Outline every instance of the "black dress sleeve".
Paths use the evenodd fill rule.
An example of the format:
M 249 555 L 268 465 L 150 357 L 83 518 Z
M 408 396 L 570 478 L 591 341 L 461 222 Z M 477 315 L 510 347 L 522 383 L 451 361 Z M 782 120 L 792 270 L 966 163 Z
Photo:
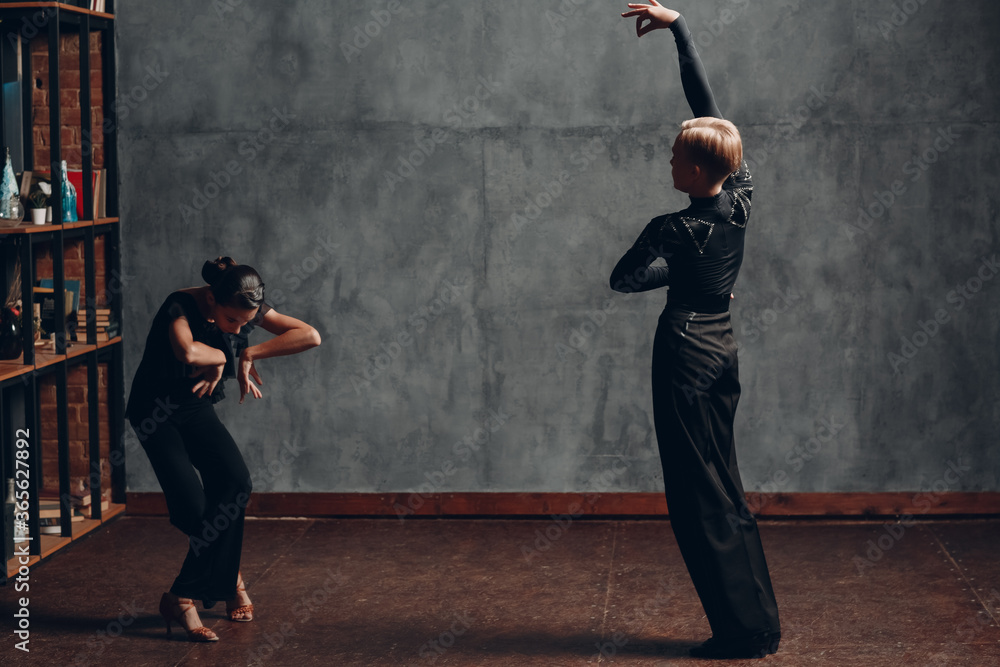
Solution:
M 710 117 L 723 118 L 715 100 L 714 95 L 708 81 L 707 75 L 683 15 L 670 24 L 670 29 L 674 35 L 678 52 L 682 86 L 694 117 Z
M 239 333 L 235 334 L 226 334 L 225 337 L 229 344 L 228 349 L 223 351 L 227 354 L 227 365 L 224 371 L 223 377 L 235 377 L 236 371 L 236 364 L 245 348 L 249 347 L 249 336 L 256 326 L 262 325 L 266 313 L 274 309 L 266 303 L 262 303 L 255 317 L 242 327 Z M 233 365 L 230 368 L 230 359 Z
M 675 38 L 679 60 L 682 84 L 686 98 L 695 117 L 707 117 L 724 118 L 718 107 L 704 67 L 683 16 L 679 16 L 670 26 Z M 728 177 L 722 187 L 728 190 L 752 190 L 752 182 L 748 164 L 744 160 L 740 168 Z
M 631 248 L 624 254 L 615 267 L 610 277 L 610 288 L 618 292 L 629 293 L 648 291 L 669 285 L 669 271 L 667 267 L 654 267 L 648 266 L 659 257 L 666 258 L 671 254 L 660 247 L 654 247 L 654 239 L 659 238 L 659 232 L 664 222 L 663 216 L 653 219 L 645 228 Z
M 264 318 L 269 311 L 274 310 L 271 306 L 265 302 L 262 302 L 261 306 L 260 306 L 256 315 L 248 324 L 255 326 L 260 326 L 263 322 Z

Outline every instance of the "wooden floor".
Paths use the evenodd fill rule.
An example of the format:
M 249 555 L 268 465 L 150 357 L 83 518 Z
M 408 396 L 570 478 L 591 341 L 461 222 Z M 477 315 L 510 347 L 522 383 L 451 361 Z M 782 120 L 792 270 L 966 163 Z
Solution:
M 216 644 L 194 644 L 166 637 L 156 609 L 160 593 L 168 588 L 186 550 L 186 539 L 163 518 L 124 516 L 102 527 L 30 570 L 30 655 L 16 650 L 9 629 L 19 596 L 11 583 L 0 589 L 5 638 L 0 655 L 2 665 L 252 665 L 576 665 L 599 664 L 659 666 L 699 663 L 686 655 L 689 648 L 707 638 L 710 632 L 666 521 L 579 520 L 562 525 L 553 520 L 450 520 L 408 519 L 247 520 L 242 571 L 257 610 L 253 623 L 237 624 L 224 619 L 221 604 L 201 617 L 222 639 Z M 781 614 L 783 636 L 778 653 L 763 660 L 729 662 L 736 665 L 919 665 L 1000 665 L 1000 520 L 959 520 L 888 526 L 876 523 L 765 522 L 761 529 Z

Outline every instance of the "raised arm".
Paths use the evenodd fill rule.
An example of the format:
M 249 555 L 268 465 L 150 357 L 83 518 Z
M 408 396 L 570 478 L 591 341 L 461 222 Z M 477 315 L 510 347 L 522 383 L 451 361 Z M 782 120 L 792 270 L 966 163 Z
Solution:
M 669 28 L 674 35 L 678 53 L 682 84 L 685 95 L 694 117 L 710 116 L 719 118 L 723 117 L 718 108 L 703 65 L 689 30 L 683 17 L 676 11 L 662 6 L 655 0 L 650 0 L 651 4 L 628 3 L 630 11 L 623 13 L 623 17 L 636 17 L 636 30 L 639 37 L 658 29 Z
M 221 380 L 226 362 L 226 355 L 219 349 L 194 340 L 187 318 L 182 315 L 175 318 L 169 325 L 168 336 L 175 357 L 184 364 L 194 366 L 195 370 L 191 377 L 198 377 L 202 378 L 192 387 L 192 392 L 199 397 L 212 394 L 217 384 Z
M 251 380 L 251 377 L 258 384 L 263 384 L 254 366 L 254 361 L 258 359 L 295 354 L 319 345 L 322 339 L 316 329 L 302 321 L 271 309 L 266 312 L 260 325 L 265 330 L 275 335 L 275 337 L 256 345 L 245 348 L 240 355 L 237 377 L 241 393 L 240 404 L 244 401 L 245 395 L 249 393 L 256 398 L 261 398 L 261 393 Z

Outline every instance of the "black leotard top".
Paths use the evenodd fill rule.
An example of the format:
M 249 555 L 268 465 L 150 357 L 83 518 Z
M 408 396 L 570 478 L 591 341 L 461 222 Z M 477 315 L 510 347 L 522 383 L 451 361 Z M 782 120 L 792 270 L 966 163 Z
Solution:
M 751 175 L 744 160 L 742 167 L 727 178 L 720 193 L 713 197 L 703 198 L 690 197 L 691 205 L 684 210 L 654 218 L 617 264 L 610 277 L 611 288 L 623 293 L 639 292 L 669 286 L 667 307 L 717 314 L 728 310 L 730 296 L 743 260 L 745 230 L 750 212 L 752 193 Z M 679 54 L 681 78 L 685 95 L 695 117 L 709 116 L 722 118 L 701 61 L 683 17 L 679 17 L 671 25 Z M 664 258 L 669 266 L 649 267 L 658 258 Z
M 262 304 L 255 317 L 236 334 L 222 332 L 202 315 L 195 297 L 188 292 L 178 291 L 170 294 L 155 315 L 148 334 L 142 359 L 134 375 L 125 415 L 131 419 L 144 419 L 157 405 L 157 401 L 178 406 L 199 401 L 209 401 L 214 404 L 225 397 L 223 380 L 235 377 L 237 360 L 248 342 L 250 332 L 263 321 L 264 316 L 272 307 Z M 227 357 L 222 379 L 210 397 L 197 398 L 192 389 L 198 378 L 190 378 L 195 369 L 176 358 L 169 337 L 170 324 L 181 315 L 187 319 L 194 340 L 221 350 Z

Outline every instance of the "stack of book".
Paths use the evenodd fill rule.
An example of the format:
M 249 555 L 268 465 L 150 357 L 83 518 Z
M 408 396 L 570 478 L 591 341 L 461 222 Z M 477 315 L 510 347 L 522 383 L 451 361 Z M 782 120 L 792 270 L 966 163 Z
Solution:
M 90 488 L 82 483 L 78 489 L 71 494 L 71 499 L 74 509 L 83 517 L 88 518 L 92 518 L 93 505 L 92 504 L 92 496 Z M 110 489 L 104 489 L 102 493 L 101 506 L 102 513 L 110 508 Z
M 108 308 L 95 308 L 96 342 L 104 342 L 112 339 L 119 335 L 119 326 L 117 322 L 112 320 L 112 311 Z M 81 336 L 86 335 L 87 329 L 87 311 L 79 311 L 77 317 L 77 330 Z
M 40 533 L 45 534 L 56 535 L 61 534 L 61 515 L 60 502 L 58 496 L 43 496 L 39 496 L 39 521 Z M 81 514 L 74 511 L 71 520 L 74 522 L 83 521 L 85 517 Z
M 44 534 L 57 535 L 61 534 L 61 515 L 60 500 L 53 490 L 41 492 L 39 499 L 39 520 L 40 532 Z M 80 483 L 68 497 L 71 505 L 71 521 L 76 523 L 93 517 L 93 507 L 90 489 L 84 483 Z M 102 494 L 101 505 L 102 513 L 110 508 L 110 489 L 105 489 Z

